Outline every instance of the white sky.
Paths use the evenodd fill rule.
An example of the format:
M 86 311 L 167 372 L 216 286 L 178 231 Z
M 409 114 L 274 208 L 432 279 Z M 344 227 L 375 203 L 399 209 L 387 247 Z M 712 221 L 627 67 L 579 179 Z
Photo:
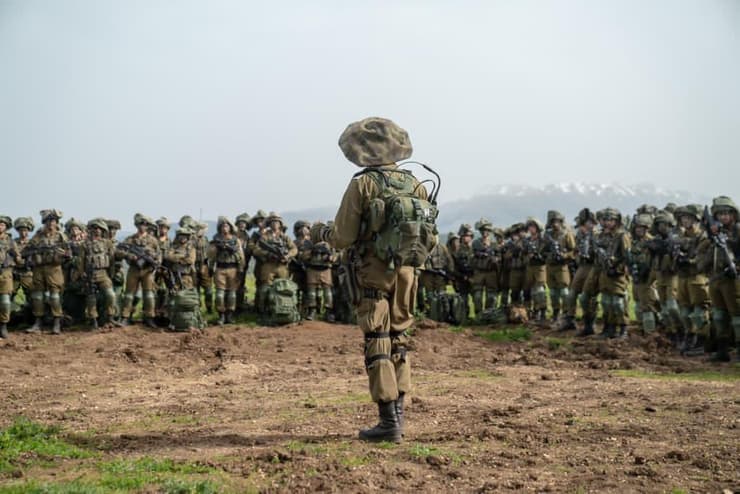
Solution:
M 259 209 L 282 211 L 337 204 L 355 167 L 344 160 L 336 140 L 349 122 L 373 115 L 391 118 L 409 131 L 417 160 L 429 163 L 443 175 L 442 203 L 505 183 L 541 185 L 566 181 L 635 183 L 648 182 L 707 195 L 729 194 L 739 201 L 740 161 L 740 4 L 737 0 L 491 1 L 286 1 L 280 2 L 214 1 L 0 0 L 0 159 L 3 189 L 0 214 L 37 216 L 39 209 L 54 207 L 76 217 L 109 216 L 130 222 L 134 212 L 175 218 L 185 213 L 211 218 Z

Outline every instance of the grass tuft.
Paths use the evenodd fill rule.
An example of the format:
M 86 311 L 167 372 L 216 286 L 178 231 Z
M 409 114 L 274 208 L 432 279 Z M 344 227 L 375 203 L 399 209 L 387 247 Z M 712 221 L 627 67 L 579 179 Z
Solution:
M 474 334 L 489 341 L 498 343 L 503 342 L 514 342 L 525 341 L 531 339 L 532 333 L 530 329 L 523 326 L 510 328 L 486 331 L 476 331 Z

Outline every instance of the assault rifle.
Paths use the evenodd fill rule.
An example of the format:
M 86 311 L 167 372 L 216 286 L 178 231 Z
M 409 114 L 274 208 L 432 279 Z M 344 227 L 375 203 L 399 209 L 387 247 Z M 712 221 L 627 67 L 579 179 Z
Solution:
M 591 235 L 582 235 L 578 243 L 578 254 L 580 258 L 586 261 L 593 261 L 593 254 L 591 251 Z
M 182 285 L 182 274 L 180 270 L 176 268 L 162 265 L 157 268 L 157 277 L 163 281 L 169 293 L 174 294 Z
M 429 273 L 437 275 L 442 277 L 449 281 L 453 282 L 456 280 L 455 279 L 454 275 L 443 269 L 425 268 L 424 267 L 423 271 Z
M 276 244 L 263 240 L 261 237 L 258 242 L 259 247 L 267 251 L 270 256 L 275 260 L 282 263 L 289 263 L 288 254 L 288 248 L 281 244 Z
M 544 262 L 544 260 L 541 252 L 538 250 L 536 242 L 535 242 L 529 238 L 525 238 L 524 241 L 525 249 L 525 253 L 530 256 L 531 259 L 537 262 Z
M 40 255 L 52 253 L 61 255 L 63 259 L 67 259 L 71 257 L 69 251 L 68 251 L 58 245 L 30 244 L 25 247 L 22 253 L 22 257 L 29 269 L 34 267 L 32 257 L 36 255 Z
M 595 249 L 596 255 L 596 260 L 598 265 L 604 269 L 609 277 L 617 277 L 619 273 L 616 268 L 613 257 L 610 255 L 604 247 L 598 247 L 598 245 Z
M 10 267 L 10 263 L 16 259 L 14 258 L 18 257 L 18 255 L 16 251 L 11 249 L 6 252 L 6 255 L 4 260 L 1 266 L 0 267 L 1 269 L 5 269 Z
M 89 296 L 97 297 L 98 290 L 98 286 L 94 281 L 94 269 L 93 264 L 89 258 L 87 260 L 87 264 L 85 267 L 85 272 L 84 289 L 85 293 Z
M 116 247 L 116 249 L 130 256 L 136 257 L 133 263 L 138 269 L 143 269 L 147 267 L 150 267 L 155 270 L 159 267 L 159 263 L 143 246 L 127 243 L 119 243 Z
M 713 243 L 715 248 L 719 253 L 724 258 L 726 265 L 723 271 L 714 276 L 711 280 L 715 280 L 723 276 L 735 280 L 738 276 L 738 271 L 735 262 L 735 256 L 729 249 L 727 242 L 727 234 L 719 231 L 720 223 L 711 216 L 708 206 L 704 207 L 702 222 L 706 229 L 708 236 Z
M 215 245 L 218 250 L 224 250 L 231 254 L 238 254 L 238 247 L 236 239 L 233 238 L 228 240 L 224 239 L 215 239 L 211 241 L 211 244 Z
M 561 264 L 563 261 L 563 256 L 561 246 L 559 242 L 553 237 L 549 231 L 546 231 L 544 237 L 548 244 L 547 246 L 548 250 L 552 255 L 553 261 L 557 264 Z

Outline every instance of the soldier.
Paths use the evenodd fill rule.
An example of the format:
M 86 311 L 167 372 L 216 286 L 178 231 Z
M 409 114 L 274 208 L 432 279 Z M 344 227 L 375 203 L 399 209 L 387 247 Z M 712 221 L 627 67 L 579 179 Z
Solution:
M 207 253 L 209 246 L 208 238 L 206 238 L 207 224 L 195 221 L 191 216 L 185 215 L 180 220 L 178 225 L 182 228 L 187 228 L 194 232 L 191 241 L 196 250 L 195 273 L 195 285 L 199 290 L 203 289 L 203 296 L 206 312 L 213 313 L 214 309 L 214 303 L 213 280 L 210 269 L 208 265 L 208 257 Z
M 123 268 L 122 260 L 114 258 L 111 279 L 113 288 L 116 298 L 115 308 L 117 317 L 120 316 L 122 301 L 122 293 L 125 282 L 125 274 Z M 114 219 L 106 219 L 106 224 L 108 227 L 108 237 L 115 248 L 118 242 L 116 237 L 121 228 L 121 225 L 119 221 Z
M 433 299 L 446 292 L 447 286 L 452 277 L 454 270 L 454 261 L 448 250 L 447 246 L 439 242 L 432 251 L 419 275 L 419 283 L 418 293 L 423 294 L 422 302 L 419 305 L 419 310 L 428 314 L 424 301 L 428 304 L 428 307 L 432 307 Z M 450 236 L 448 236 L 448 243 L 451 241 Z
M 410 157 L 412 149 L 407 133 L 390 120 L 379 118 L 369 118 L 349 125 L 340 138 L 339 145 L 348 160 L 364 169 L 350 183 L 344 195 L 333 226 L 321 237 L 329 240 L 337 248 L 351 248 L 359 258 L 356 264 L 357 293 L 360 297 L 356 310 L 358 323 L 365 336 L 365 359 L 372 399 L 378 403 L 379 422 L 375 427 L 360 431 L 360 440 L 400 442 L 403 431 L 403 411 L 404 397 L 410 389 L 410 366 L 406 351 L 408 339 L 406 331 L 413 323 L 413 308 L 417 283 L 414 267 L 408 266 L 392 265 L 378 257 L 368 222 L 373 215 L 368 206 L 373 199 L 378 199 L 383 190 L 389 190 L 391 186 L 411 193 L 421 199 L 426 199 L 427 191 L 413 176 L 398 169 L 395 162 Z
M 297 220 L 293 226 L 293 230 L 297 252 L 295 260 L 289 264 L 290 277 L 296 284 L 299 288 L 303 304 L 302 311 L 308 311 L 307 298 L 307 273 L 306 262 L 311 258 L 311 250 L 314 245 L 310 237 L 310 223 L 303 220 Z
M 677 273 L 671 256 L 672 246 L 676 241 L 677 237 L 673 230 L 676 226 L 673 215 L 665 211 L 659 211 L 654 218 L 652 233 L 654 237 L 649 245 L 653 257 L 652 278 L 657 280 L 657 288 L 662 310 L 662 319 L 669 337 L 676 347 L 680 346 L 679 333 L 683 331 L 677 299 L 678 281 Z
M 235 228 L 225 216 L 218 217 L 217 231 L 210 243 L 208 250 L 209 267 L 213 275 L 216 289 L 216 309 L 219 314 L 219 325 L 233 323 L 233 314 L 236 308 L 236 291 L 239 285 L 238 276 L 244 269 L 244 252 L 240 241 L 236 236 Z
M 649 247 L 652 237 L 649 230 L 653 222 L 653 217 L 647 213 L 638 213 L 632 223 L 632 235 L 630 268 L 633 284 L 633 292 L 636 304 L 636 311 L 641 322 L 643 333 L 648 334 L 654 331 L 656 327 L 656 315 L 659 309 L 658 295 L 655 285 L 655 280 L 651 278 L 650 274 L 652 262 L 652 256 Z
M 65 224 L 65 231 L 68 239 L 68 243 L 71 254 L 70 258 L 65 260 L 62 266 L 65 280 L 65 289 L 63 290 L 62 303 L 64 313 L 75 322 L 82 322 L 85 316 L 86 300 L 86 295 L 81 276 L 81 270 L 80 266 L 81 258 L 81 253 L 84 246 L 86 225 L 74 218 L 70 218 Z
M 524 242 L 525 246 L 525 252 L 526 268 L 524 289 L 529 291 L 532 300 L 534 318 L 539 322 L 544 322 L 546 318 L 547 303 L 546 290 L 546 284 L 547 278 L 545 260 L 545 250 L 546 244 L 542 234 L 544 230 L 544 225 L 537 219 L 530 217 L 525 224 L 528 234 Z
M 49 292 L 48 302 L 53 318 L 53 334 L 61 334 L 61 320 L 63 313 L 61 302 L 61 293 L 64 288 L 64 276 L 62 268 L 63 262 L 71 257 L 66 236 L 59 229 L 58 222 L 63 214 L 57 210 L 52 209 L 40 211 L 43 226 L 33 237 L 24 251 L 24 258 L 33 268 L 33 288 L 31 294 L 32 307 L 35 321 L 32 327 L 25 331 L 29 333 L 38 333 L 41 329 L 45 309 L 44 302 L 44 293 Z
M 105 309 L 108 317 L 108 321 L 112 321 L 117 312 L 116 306 L 116 299 L 110 275 L 113 273 L 114 265 L 115 247 L 113 243 L 108 237 L 108 226 L 104 218 L 96 218 L 88 222 L 87 228 L 90 233 L 88 238 L 81 248 L 78 277 L 83 281 L 86 295 L 86 315 L 93 329 L 97 329 L 99 325 L 98 317 L 97 296 L 98 290 L 103 291 L 105 300 Z
M 725 362 L 730 360 L 729 349 L 734 338 L 736 349 L 736 360 L 740 361 L 740 278 L 738 278 L 738 254 L 740 250 L 740 226 L 737 206 L 731 198 L 726 196 L 718 196 L 712 200 L 711 215 L 706 220 L 708 238 L 704 240 L 699 249 L 701 262 L 699 269 L 709 275 L 709 294 L 712 305 L 712 319 L 716 334 L 717 351 L 712 360 Z
M 18 250 L 14 241 L 8 230 L 13 227 L 13 222 L 11 218 L 0 214 L 0 338 L 4 339 L 8 337 L 7 324 L 10 320 L 11 304 L 11 296 L 13 292 L 13 268 L 20 257 Z
M 493 234 L 493 225 L 489 220 L 482 218 L 475 224 L 481 236 L 473 241 L 472 245 L 473 255 L 472 265 L 473 269 L 473 274 L 471 281 L 474 308 L 476 318 L 480 317 L 484 309 L 493 309 L 497 308 L 499 289 L 500 248 Z
M 467 318 L 470 312 L 469 299 L 472 290 L 471 280 L 474 274 L 473 263 L 473 250 L 472 246 L 473 240 L 473 230 L 471 225 L 467 224 L 462 224 L 458 231 L 459 239 L 459 244 L 453 254 L 454 268 L 454 279 L 455 291 L 463 298 L 464 312 Z
M 157 327 L 154 321 L 155 311 L 155 289 L 154 274 L 161 262 L 161 250 L 157 238 L 149 232 L 155 224 L 151 219 L 137 212 L 134 218 L 134 223 L 137 229 L 136 233 L 130 236 L 116 247 L 116 257 L 126 260 L 129 266 L 127 273 L 121 313 L 121 325 L 125 326 L 131 323 L 134 297 L 140 286 L 142 291 L 144 324 L 152 328 Z
M 165 282 L 159 271 L 155 275 L 156 292 L 155 313 L 158 321 L 166 320 L 168 309 L 168 289 Z M 170 223 L 166 217 L 161 217 L 156 220 L 157 234 L 157 238 L 162 258 L 170 247 L 171 241 L 169 237 Z
M 33 274 L 31 268 L 23 257 L 23 253 L 30 241 L 30 233 L 36 228 L 31 217 L 20 217 L 15 219 L 14 223 L 14 227 L 18 234 L 15 241 L 19 256 L 17 260 L 13 275 L 14 282 L 13 293 L 16 295 L 21 288 L 24 295 L 26 307 L 30 309 L 31 298 L 31 294 L 33 283 Z
M 176 230 L 175 238 L 170 247 L 163 255 L 163 265 L 173 273 L 176 283 L 175 290 L 190 289 L 194 287 L 195 264 L 197 256 L 196 247 L 192 241 L 194 232 L 188 227 L 182 227 Z
M 524 242 L 526 231 L 525 223 L 515 223 L 509 227 L 509 234 L 510 238 L 504 245 L 504 264 L 509 274 L 508 279 L 508 285 L 510 293 L 512 306 L 520 307 L 524 307 L 524 287 L 526 271 L 525 248 Z
M 549 289 L 553 323 L 557 322 L 562 309 L 566 309 L 569 297 L 569 288 L 571 280 L 570 265 L 575 256 L 575 238 L 571 231 L 564 226 L 565 218 L 560 212 L 552 210 L 547 212 L 547 222 L 544 236 L 545 242 L 547 285 Z
M 587 208 L 583 208 L 575 219 L 576 225 L 576 233 L 575 238 L 576 250 L 575 254 L 576 270 L 571 282 L 566 300 L 567 312 L 564 321 L 560 328 L 561 331 L 576 329 L 575 322 L 578 301 L 594 262 L 592 236 L 596 220 L 594 214 Z M 588 318 L 595 319 L 596 311 L 595 299 L 589 307 L 582 307 L 584 320 Z
M 619 338 L 625 340 L 628 336 L 627 327 L 624 320 L 628 281 L 626 272 L 630 257 L 631 245 L 630 239 L 622 227 L 622 217 L 620 212 L 613 208 L 607 208 L 602 211 L 603 229 L 599 236 L 599 244 L 596 248 L 596 261 L 600 268 L 598 283 L 601 294 L 601 303 L 604 320 L 604 331 L 602 337 L 613 338 L 617 336 L 616 329 L 619 325 Z
M 295 244 L 284 231 L 284 223 L 279 214 L 272 212 L 266 220 L 267 227 L 253 245 L 252 253 L 260 262 L 260 268 L 258 274 L 260 285 L 258 293 L 259 306 L 264 313 L 267 293 L 274 280 L 289 278 L 289 266 L 291 259 L 295 258 L 297 251 Z
M 268 215 L 265 211 L 260 209 L 256 213 L 251 220 L 251 228 L 253 231 L 250 237 L 247 249 L 250 255 L 254 260 L 255 288 L 256 288 L 255 305 L 257 313 L 262 314 L 264 313 L 264 307 L 260 305 L 262 303 L 259 294 L 264 292 L 259 274 L 262 268 L 262 261 L 254 255 L 254 249 L 266 228 L 265 221 Z
M 246 278 L 248 270 L 248 266 L 251 255 L 249 251 L 249 228 L 251 219 L 248 213 L 245 212 L 238 215 L 235 220 L 235 225 L 237 229 L 236 234 L 241 243 L 244 250 L 244 268 L 242 272 L 238 274 L 239 282 L 239 287 L 237 290 L 237 312 L 241 312 L 247 309 L 248 304 L 246 292 Z
M 305 268 L 306 291 L 305 304 L 307 312 L 306 320 L 313 320 L 319 311 L 319 294 L 323 304 L 328 322 L 334 322 L 333 307 L 334 303 L 332 290 L 333 284 L 331 269 L 335 256 L 330 244 L 316 237 L 317 242 L 305 239 L 300 240 L 303 249 L 298 248 L 299 256 Z

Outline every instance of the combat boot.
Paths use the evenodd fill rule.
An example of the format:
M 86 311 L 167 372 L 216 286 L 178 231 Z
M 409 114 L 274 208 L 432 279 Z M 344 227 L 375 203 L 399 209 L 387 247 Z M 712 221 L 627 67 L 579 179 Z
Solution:
M 359 431 L 359 439 L 370 442 L 377 442 L 386 441 L 396 443 L 400 443 L 401 439 L 401 430 L 398 423 L 396 412 L 396 406 L 395 401 L 381 402 L 378 402 L 379 418 L 379 423 L 372 428 Z
M 563 331 L 572 330 L 576 329 L 575 320 L 574 316 L 570 315 L 566 315 L 564 319 L 561 323 L 558 329 L 559 331 Z
M 394 402 L 395 406 L 396 416 L 402 438 L 405 434 L 404 431 L 404 405 L 405 393 L 399 393 L 398 399 Z
M 143 322 L 144 322 L 144 325 L 150 328 L 152 328 L 154 329 L 158 327 L 153 318 L 149 317 L 146 317 Z
M 91 328 L 92 330 L 96 330 L 99 328 L 98 321 L 96 318 L 91 318 L 90 322 Z
M 624 340 L 628 339 L 628 333 L 627 326 L 625 325 L 620 325 L 620 329 L 618 337 L 619 339 Z
M 234 320 L 233 319 L 233 311 L 226 311 L 225 314 L 224 320 L 226 324 L 233 324 Z
M 61 334 L 61 318 L 57 317 L 55 317 L 53 321 L 52 334 L 57 335 Z
M 219 313 L 218 325 L 222 327 L 225 323 L 225 313 L 221 312 L 222 313 Z
M 7 323 L 2 323 L 1 325 L 0 323 L 0 338 L 4 339 L 8 337 Z
M 599 339 L 613 339 L 615 336 L 615 329 L 614 325 L 605 322 L 602 331 L 599 335 Z
M 306 320 L 311 321 L 316 317 L 316 310 L 315 308 L 311 308 L 306 316 Z
M 730 362 L 729 347 L 729 343 L 725 340 L 721 340 L 717 342 L 717 350 L 715 354 L 710 358 L 710 361 L 715 362 Z
M 121 327 L 125 327 L 130 325 L 131 323 L 130 318 L 126 317 L 121 317 L 119 321 L 118 320 L 118 325 Z
M 42 328 L 42 319 L 41 317 L 37 317 L 34 323 L 31 327 L 26 329 L 25 332 L 30 334 L 39 333 L 41 332 Z
M 591 336 L 595 334 L 593 326 L 594 319 L 591 317 L 584 317 L 583 322 L 584 320 L 584 326 L 582 330 L 576 335 L 579 337 L 584 337 Z
M 552 320 L 553 323 L 557 323 L 558 322 L 560 313 L 560 309 L 553 309 Z
M 336 319 L 333 311 L 329 311 L 326 315 L 326 321 L 330 323 L 332 323 L 336 322 Z
M 684 351 L 684 355 L 690 357 L 695 356 L 699 356 L 704 355 L 705 351 L 705 338 L 700 335 L 694 335 L 694 338 L 692 338 L 691 343 Z

